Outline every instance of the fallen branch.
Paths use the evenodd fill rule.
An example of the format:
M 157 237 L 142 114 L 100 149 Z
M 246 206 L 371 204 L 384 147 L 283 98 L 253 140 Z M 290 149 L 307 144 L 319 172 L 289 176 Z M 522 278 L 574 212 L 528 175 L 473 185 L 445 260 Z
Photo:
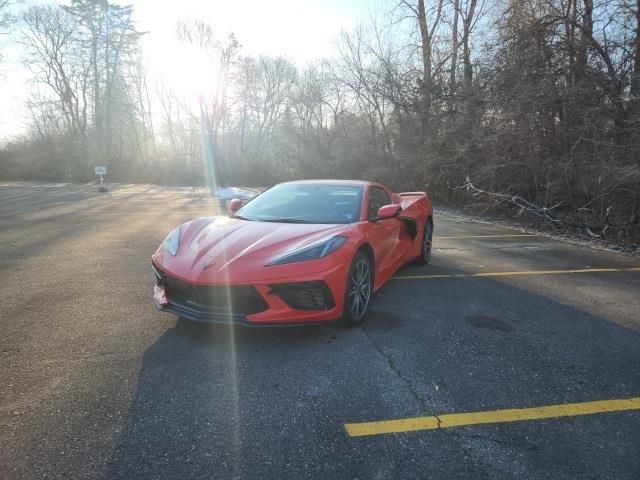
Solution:
M 520 208 L 518 215 L 521 215 L 525 211 L 533 214 L 558 226 L 563 225 L 576 228 L 582 233 L 594 238 L 604 239 L 610 227 L 609 218 L 611 210 L 611 205 L 607 208 L 602 224 L 597 225 L 582 223 L 577 223 L 570 220 L 569 215 L 556 215 L 552 212 L 562 205 L 562 201 L 550 207 L 540 206 L 533 203 L 516 194 L 493 192 L 487 191 L 479 188 L 474 185 L 467 175 L 464 184 L 456 188 L 470 192 L 474 197 L 483 196 L 497 200 L 499 202 L 505 202 Z M 575 211 L 585 210 L 584 207 Z
M 474 192 L 471 194 L 475 197 L 483 195 L 503 201 L 509 202 L 520 208 L 519 214 L 525 211 L 528 211 L 553 223 L 558 224 L 562 223 L 560 220 L 551 215 L 551 212 L 562 204 L 562 201 L 551 207 L 542 207 L 534 204 L 528 201 L 519 195 L 493 192 L 489 192 L 476 187 L 471 181 L 469 177 L 466 177 L 465 182 L 462 186 L 456 188 L 463 189 L 469 192 Z

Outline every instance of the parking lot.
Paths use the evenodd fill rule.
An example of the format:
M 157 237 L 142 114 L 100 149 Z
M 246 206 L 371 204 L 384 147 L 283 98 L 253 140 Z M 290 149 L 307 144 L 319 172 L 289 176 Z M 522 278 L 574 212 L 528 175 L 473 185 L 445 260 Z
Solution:
M 0 183 L 0 478 L 174 478 L 515 479 L 640 479 L 640 259 L 591 249 L 496 226 L 436 215 L 433 259 L 428 267 L 405 267 L 377 293 L 364 326 L 350 330 L 332 325 L 294 328 L 249 329 L 189 323 L 155 311 L 149 258 L 169 231 L 179 223 L 217 211 L 215 205 L 203 191 L 145 186 L 115 187 L 102 194 L 93 186 Z

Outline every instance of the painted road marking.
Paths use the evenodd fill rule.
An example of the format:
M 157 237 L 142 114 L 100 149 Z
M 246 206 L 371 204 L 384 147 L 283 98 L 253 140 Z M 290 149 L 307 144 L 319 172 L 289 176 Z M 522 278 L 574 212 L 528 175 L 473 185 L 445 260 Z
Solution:
M 501 238 L 524 237 L 537 237 L 537 235 L 531 234 L 497 234 L 493 235 L 462 235 L 440 236 L 435 236 L 434 239 L 465 239 L 486 238 Z
M 566 274 L 595 273 L 624 272 L 631 272 L 640 271 L 640 267 L 630 267 L 628 268 L 596 268 L 580 269 L 558 270 L 544 270 L 522 271 L 490 272 L 485 272 L 465 274 L 443 274 L 421 275 L 404 275 L 391 277 L 394 279 L 399 280 L 431 279 L 444 278 L 460 278 L 483 277 L 523 276 L 547 275 Z
M 633 398 L 596 401 L 525 408 L 438 415 L 403 419 L 345 424 L 345 429 L 350 437 L 368 436 L 415 431 L 432 430 L 475 425 L 525 421 L 596 414 L 611 412 L 616 412 L 640 410 L 640 397 Z

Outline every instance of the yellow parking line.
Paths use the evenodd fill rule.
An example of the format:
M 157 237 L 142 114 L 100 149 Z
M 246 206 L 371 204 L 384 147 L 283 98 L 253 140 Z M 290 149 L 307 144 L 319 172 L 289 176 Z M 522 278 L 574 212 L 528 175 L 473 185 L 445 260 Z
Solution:
M 438 429 L 475 425 L 525 421 L 596 414 L 610 412 L 617 412 L 635 410 L 640 410 L 640 397 L 606 400 L 536 407 L 473 412 L 392 420 L 345 424 L 345 428 L 349 437 L 355 437 Z
M 435 239 L 465 239 L 486 238 L 499 238 L 522 237 L 535 237 L 538 235 L 530 234 L 497 234 L 493 235 L 463 235 L 441 236 L 435 236 Z
M 394 279 L 399 280 L 431 279 L 444 278 L 460 278 L 483 277 L 521 276 L 549 275 L 564 274 L 596 273 L 619 272 L 629 272 L 640 271 L 640 267 L 631 267 L 629 268 L 597 268 L 579 269 L 557 270 L 541 270 L 519 271 L 493 272 L 485 272 L 465 274 L 443 274 L 421 275 L 404 275 L 391 277 Z

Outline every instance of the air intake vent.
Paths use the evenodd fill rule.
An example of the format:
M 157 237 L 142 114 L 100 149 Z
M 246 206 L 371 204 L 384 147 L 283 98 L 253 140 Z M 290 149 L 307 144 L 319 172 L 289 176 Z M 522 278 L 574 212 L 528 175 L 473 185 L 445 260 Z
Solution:
M 271 293 L 275 293 L 286 303 L 292 308 L 300 310 L 327 310 L 333 308 L 335 305 L 331 292 L 327 285 L 322 281 L 312 281 L 308 282 L 291 283 L 271 285 Z
M 268 305 L 256 289 L 252 286 L 198 286 L 166 276 L 164 282 L 168 300 L 173 303 L 181 304 L 191 308 L 201 310 L 205 313 L 208 309 L 217 312 L 226 311 L 236 314 L 250 315 L 267 309 Z

